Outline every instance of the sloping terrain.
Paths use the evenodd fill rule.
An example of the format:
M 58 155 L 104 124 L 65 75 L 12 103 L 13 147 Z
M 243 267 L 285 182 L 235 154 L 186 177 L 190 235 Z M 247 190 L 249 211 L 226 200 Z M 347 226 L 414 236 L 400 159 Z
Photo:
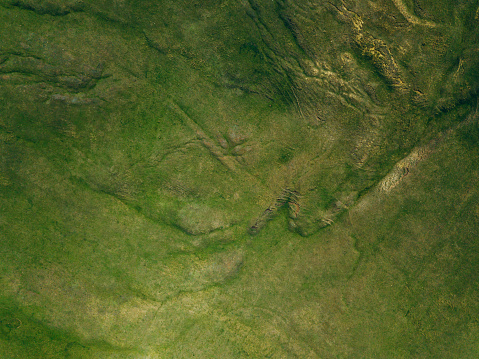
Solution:
M 479 0 L 394 0 L 354 1 L 244 0 L 240 1 L 120 0 L 0 0 L 0 358 L 477 358 L 479 354 L 479 240 Z

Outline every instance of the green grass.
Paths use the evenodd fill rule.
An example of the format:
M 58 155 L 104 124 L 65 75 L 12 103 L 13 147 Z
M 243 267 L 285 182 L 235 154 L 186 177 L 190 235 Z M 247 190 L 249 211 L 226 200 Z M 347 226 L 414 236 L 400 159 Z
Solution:
M 58 16 L 1 3 L 0 93 L 0 357 L 11 358 L 453 358 L 477 358 L 478 269 L 476 235 L 479 214 L 477 120 L 461 125 L 476 111 L 475 29 L 467 24 L 476 3 L 457 8 L 457 18 L 441 4 L 419 3 L 428 10 L 422 15 L 410 2 L 407 8 L 420 17 L 443 25 L 432 29 L 408 25 L 390 14 L 393 4 L 380 1 L 351 8 L 364 22 L 364 34 L 396 60 L 407 89 L 402 92 L 389 85 L 383 70 L 359 49 L 353 29 L 333 7 L 273 2 L 128 1 L 124 2 L 85 1 L 84 11 Z M 442 140 L 389 193 L 375 187 L 415 146 L 424 146 L 437 137 Z M 248 227 L 288 189 L 298 191 L 297 233 L 289 229 L 292 214 L 285 205 L 255 236 L 248 235 Z M 324 220 L 334 221 L 320 230 Z

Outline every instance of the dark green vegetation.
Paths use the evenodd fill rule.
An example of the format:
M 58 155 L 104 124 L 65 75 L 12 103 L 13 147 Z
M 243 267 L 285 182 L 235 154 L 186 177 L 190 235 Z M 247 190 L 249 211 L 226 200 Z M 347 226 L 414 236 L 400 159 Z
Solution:
M 479 358 L 479 165 L 478 89 L 479 74 L 479 0 L 272 1 L 86 0 L 0 0 L 0 358 Z

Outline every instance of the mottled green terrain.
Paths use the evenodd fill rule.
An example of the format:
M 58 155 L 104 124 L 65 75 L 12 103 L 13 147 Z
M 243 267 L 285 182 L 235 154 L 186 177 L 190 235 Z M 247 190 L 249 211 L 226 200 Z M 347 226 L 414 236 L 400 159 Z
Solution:
M 0 0 L 0 358 L 479 358 L 479 0 L 377 0 L 365 1 L 235 0 Z

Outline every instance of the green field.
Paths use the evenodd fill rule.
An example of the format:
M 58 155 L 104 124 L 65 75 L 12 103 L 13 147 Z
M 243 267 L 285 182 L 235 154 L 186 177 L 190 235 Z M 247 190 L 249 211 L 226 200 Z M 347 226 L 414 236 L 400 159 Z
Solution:
M 368 358 L 479 358 L 479 0 L 376 0 L 372 1 L 228 0 L 0 0 L 0 359 L 82 358 Z

